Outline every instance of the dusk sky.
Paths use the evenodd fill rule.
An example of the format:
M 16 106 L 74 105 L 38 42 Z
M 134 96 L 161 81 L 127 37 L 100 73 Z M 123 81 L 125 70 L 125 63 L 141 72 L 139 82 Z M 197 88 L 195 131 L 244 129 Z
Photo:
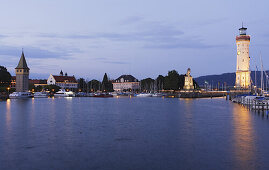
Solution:
M 150 77 L 155 78 L 160 74 L 166 75 L 169 70 L 175 69 L 181 74 L 185 74 L 187 67 L 191 68 L 193 77 L 205 75 L 235 72 L 236 60 L 236 52 L 235 37 L 239 32 L 238 30 L 244 21 L 244 26 L 248 28 L 247 32 L 251 37 L 250 47 L 251 69 L 255 69 L 255 62 L 260 67 L 259 57 L 261 52 L 265 69 L 269 69 L 269 54 L 268 50 L 269 42 L 269 17 L 269 0 L 221 0 L 132 0 L 41 0 L 10 0 L 1 2 L 0 9 L 0 65 L 7 67 L 9 72 L 14 75 L 14 69 L 17 65 L 23 48 L 30 71 L 30 78 L 48 78 L 49 74 L 59 74 L 61 69 L 70 75 L 74 75 L 78 78 L 96 79 L 101 80 L 106 71 L 112 80 L 123 74 L 131 74 L 139 79 Z

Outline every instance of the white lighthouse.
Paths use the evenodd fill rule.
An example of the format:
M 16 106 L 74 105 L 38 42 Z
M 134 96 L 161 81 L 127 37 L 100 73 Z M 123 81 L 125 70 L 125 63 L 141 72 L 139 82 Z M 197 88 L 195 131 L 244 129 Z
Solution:
M 236 79 L 235 84 L 236 88 L 241 88 L 246 89 L 250 87 L 251 83 L 250 70 L 249 71 L 250 61 L 249 52 L 250 36 L 245 34 L 247 29 L 242 26 L 239 30 L 240 35 L 236 36 L 237 54 L 236 76 Z

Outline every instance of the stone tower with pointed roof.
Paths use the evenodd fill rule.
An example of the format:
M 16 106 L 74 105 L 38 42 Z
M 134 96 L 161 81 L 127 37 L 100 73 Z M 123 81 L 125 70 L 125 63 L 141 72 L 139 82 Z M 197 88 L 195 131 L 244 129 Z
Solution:
M 15 68 L 16 78 L 16 91 L 19 92 L 27 92 L 29 89 L 29 71 L 30 69 L 28 68 L 24 54 L 23 50 L 21 56 L 21 57 L 17 67 Z

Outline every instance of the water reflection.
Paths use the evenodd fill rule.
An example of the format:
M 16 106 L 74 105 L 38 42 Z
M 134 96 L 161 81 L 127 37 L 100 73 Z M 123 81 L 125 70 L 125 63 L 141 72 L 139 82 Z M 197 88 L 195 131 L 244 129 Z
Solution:
M 237 105 L 236 104 L 233 108 L 233 116 L 234 132 L 233 137 L 234 135 L 234 145 L 235 157 L 237 165 L 239 169 L 251 169 L 255 167 L 250 167 L 250 165 L 254 166 L 256 159 L 255 150 L 256 150 L 255 146 L 255 142 L 254 139 L 255 139 L 252 121 L 251 117 L 251 113 L 245 108 L 241 106 Z
M 10 99 L 7 99 L 6 104 L 6 126 L 8 131 L 10 131 L 11 125 L 11 103 Z

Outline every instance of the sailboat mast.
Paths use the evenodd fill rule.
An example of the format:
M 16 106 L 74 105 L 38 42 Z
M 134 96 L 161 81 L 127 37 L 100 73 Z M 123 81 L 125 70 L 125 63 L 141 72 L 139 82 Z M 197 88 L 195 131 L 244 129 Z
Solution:
M 262 58 L 260 54 L 261 69 L 261 95 L 263 95 L 263 69 Z
M 255 63 L 256 68 L 255 69 L 255 96 L 257 93 L 257 78 L 256 77 L 257 65 Z

